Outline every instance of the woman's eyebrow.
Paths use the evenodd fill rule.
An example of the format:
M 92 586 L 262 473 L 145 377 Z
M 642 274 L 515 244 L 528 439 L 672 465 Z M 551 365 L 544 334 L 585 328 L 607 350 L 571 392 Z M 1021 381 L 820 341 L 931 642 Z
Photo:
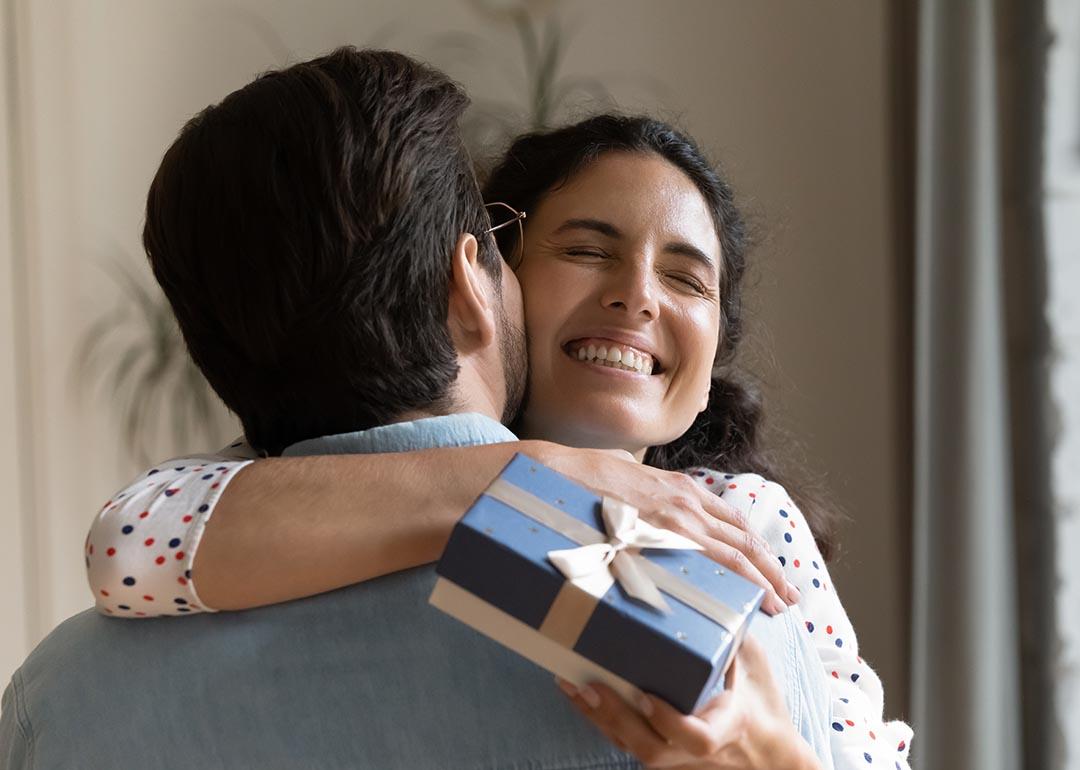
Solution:
M 577 218 L 564 221 L 554 232 L 554 234 L 561 234 L 568 231 L 578 229 L 590 230 L 611 238 L 621 238 L 622 234 L 620 230 L 611 224 L 601 220 L 590 218 Z
M 709 269 L 714 276 L 717 274 L 717 267 L 715 261 L 703 251 L 696 247 L 688 243 L 681 241 L 675 241 L 665 245 L 665 252 L 686 256 L 702 264 Z

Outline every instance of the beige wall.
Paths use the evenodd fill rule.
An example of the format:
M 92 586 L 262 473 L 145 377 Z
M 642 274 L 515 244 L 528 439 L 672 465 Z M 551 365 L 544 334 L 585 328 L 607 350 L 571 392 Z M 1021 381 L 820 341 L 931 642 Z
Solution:
M 575 30 L 566 70 L 604 79 L 624 107 L 658 110 L 678 119 L 723 161 L 765 237 L 759 250 L 751 342 L 775 418 L 802 442 L 810 465 L 853 518 L 844 528 L 845 556 L 834 572 L 868 656 L 885 678 L 892 713 L 903 711 L 905 692 L 901 525 L 903 431 L 894 418 L 907 384 L 898 381 L 898 311 L 892 283 L 895 256 L 891 245 L 885 2 L 656 2 L 601 0 L 563 7 Z M 482 23 L 468 3 L 366 1 L 189 3 L 142 0 L 99 2 L 11 0 L 18 21 L 20 109 L 14 126 L 26 140 L 18 158 L 26 174 L 5 178 L 4 197 L 16 182 L 11 209 L 25 226 L 27 277 L 9 283 L 12 246 L 0 241 L 0 314 L 21 313 L 13 327 L 28 345 L 26 387 L 16 396 L 7 365 L 16 349 L 12 333 L 0 331 L 0 414 L 6 423 L 0 442 L 0 483 L 10 484 L 10 460 L 18 451 L 25 487 L 16 512 L 6 512 L 5 532 L 23 527 L 36 544 L 24 563 L 0 560 L 9 596 L 18 592 L 26 627 L 6 625 L 0 637 L 0 675 L 6 676 L 33 641 L 68 614 L 89 605 L 80 554 L 85 530 L 98 505 L 136 470 L 123 456 L 118 435 L 102 402 L 79 397 L 70 382 L 74 339 L 115 294 L 98 265 L 119 250 L 137 259 L 143 196 L 162 152 L 187 117 L 265 69 L 343 44 L 373 41 L 422 55 L 462 79 L 473 93 L 511 99 L 516 91 L 503 66 L 469 67 L 436 50 L 431 38 L 442 31 L 471 29 L 484 35 L 487 61 L 515 53 L 512 32 Z M 14 442 L 6 421 L 25 409 L 30 417 Z

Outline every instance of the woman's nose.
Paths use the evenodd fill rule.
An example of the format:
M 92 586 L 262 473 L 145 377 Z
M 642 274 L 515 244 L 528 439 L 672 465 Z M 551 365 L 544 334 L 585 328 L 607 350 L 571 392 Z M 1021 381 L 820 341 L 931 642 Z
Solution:
M 612 280 L 602 293 L 601 302 L 605 308 L 625 311 L 635 318 L 641 316 L 651 321 L 659 317 L 659 301 L 651 276 L 648 271 L 640 269 L 631 269 L 611 276 Z

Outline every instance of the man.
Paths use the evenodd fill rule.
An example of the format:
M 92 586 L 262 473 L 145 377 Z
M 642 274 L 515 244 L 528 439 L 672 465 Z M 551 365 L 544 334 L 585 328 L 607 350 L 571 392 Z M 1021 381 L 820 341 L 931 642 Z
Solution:
M 195 361 L 227 405 L 239 415 L 251 445 L 270 455 L 303 441 L 305 452 L 329 450 L 317 437 L 334 436 L 355 451 L 389 452 L 412 448 L 513 441 L 498 419 L 515 411 L 523 382 L 520 297 L 512 275 L 503 269 L 456 124 L 468 100 L 447 78 L 396 53 L 345 50 L 262 77 L 191 120 L 166 155 L 149 194 L 145 242 L 155 275 L 168 296 Z M 573 711 L 547 674 L 426 605 L 434 573 L 424 566 L 309 599 L 240 613 L 122 623 L 88 611 L 61 624 L 28 658 L 5 693 L 0 729 L 0 768 L 125 767 L 601 768 L 637 767 Z M 820 673 L 821 664 L 785 615 L 755 624 L 785 682 Z M 809 701 L 789 705 L 806 736 L 824 753 L 827 706 Z M 813 697 L 813 685 L 788 690 Z

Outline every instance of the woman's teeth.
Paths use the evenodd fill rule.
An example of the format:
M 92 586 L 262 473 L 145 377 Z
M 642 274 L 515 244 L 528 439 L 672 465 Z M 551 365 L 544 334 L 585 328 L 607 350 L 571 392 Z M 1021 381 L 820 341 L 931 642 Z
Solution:
M 651 356 L 632 349 L 615 346 L 599 346 L 591 344 L 577 349 L 576 358 L 580 361 L 585 361 L 614 368 L 637 372 L 648 375 L 652 373 L 653 367 L 653 360 Z

